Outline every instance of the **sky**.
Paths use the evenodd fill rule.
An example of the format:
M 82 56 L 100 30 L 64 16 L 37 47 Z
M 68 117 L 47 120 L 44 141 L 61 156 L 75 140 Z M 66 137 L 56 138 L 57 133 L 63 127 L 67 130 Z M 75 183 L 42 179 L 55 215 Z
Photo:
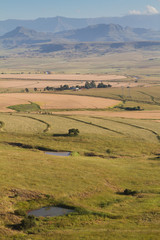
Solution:
M 151 15 L 160 13 L 160 0 L 1 0 L 0 7 L 0 20 L 13 19 L 35 19 L 41 17 L 52 17 L 61 16 L 73 18 L 85 18 L 122 16 L 132 14 L 146 14 Z

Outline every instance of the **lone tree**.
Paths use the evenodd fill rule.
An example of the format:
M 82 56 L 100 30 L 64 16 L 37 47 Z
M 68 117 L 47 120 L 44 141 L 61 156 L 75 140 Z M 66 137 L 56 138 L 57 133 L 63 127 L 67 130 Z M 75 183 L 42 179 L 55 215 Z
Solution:
M 29 92 L 29 89 L 27 88 L 25 88 L 25 92 Z
M 74 128 L 73 129 L 69 129 L 68 131 L 68 135 L 70 136 L 74 135 L 72 136 L 77 136 L 79 134 L 79 130 Z

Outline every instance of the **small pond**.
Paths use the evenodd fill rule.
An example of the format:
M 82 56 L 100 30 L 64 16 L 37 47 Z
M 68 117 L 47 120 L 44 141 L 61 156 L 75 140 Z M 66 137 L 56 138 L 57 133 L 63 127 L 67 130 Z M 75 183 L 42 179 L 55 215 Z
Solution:
M 71 152 L 45 152 L 45 154 L 57 156 L 64 156 L 65 157 L 70 156 Z
M 72 212 L 74 212 L 74 210 L 65 208 L 57 207 L 53 207 L 53 206 L 51 207 L 45 207 L 35 210 L 29 212 L 28 215 L 28 216 L 32 215 L 36 217 L 48 217 L 61 216 L 66 215 Z

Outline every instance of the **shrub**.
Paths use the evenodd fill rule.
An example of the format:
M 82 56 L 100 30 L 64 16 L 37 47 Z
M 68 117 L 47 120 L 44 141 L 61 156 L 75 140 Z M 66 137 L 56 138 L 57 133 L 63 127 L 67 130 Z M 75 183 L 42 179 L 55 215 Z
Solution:
M 15 215 L 20 216 L 25 216 L 26 218 L 26 211 L 19 209 L 14 211 Z
M 129 189 L 125 189 L 123 193 L 125 195 L 132 195 L 133 196 L 137 194 L 138 192 L 137 191 L 133 191 Z
M 33 216 L 28 216 L 24 218 L 21 222 L 20 227 L 22 229 L 26 229 L 24 230 L 34 227 L 36 224 L 36 218 Z
M 110 151 L 112 150 L 108 149 L 107 148 L 106 153 L 110 154 L 112 152 Z
M 79 134 L 79 130 L 74 128 L 73 129 L 69 129 L 68 131 L 68 135 L 71 136 L 72 135 L 77 136 Z

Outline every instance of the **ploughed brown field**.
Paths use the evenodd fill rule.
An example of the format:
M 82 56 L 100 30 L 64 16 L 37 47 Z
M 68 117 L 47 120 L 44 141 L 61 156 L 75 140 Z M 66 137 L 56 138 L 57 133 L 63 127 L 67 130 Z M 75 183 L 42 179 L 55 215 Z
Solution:
M 0 111 L 3 112 L 8 112 L 13 110 L 7 109 L 8 106 L 22 104 L 28 104 L 31 102 L 33 102 L 39 105 L 43 109 L 85 109 L 89 108 L 94 109 L 101 108 L 105 108 L 116 105 L 120 103 L 120 101 L 109 99 L 100 98 L 83 96 L 68 95 L 54 94 L 44 94 L 36 93 L 38 94 L 30 93 L 2 93 L 4 94 L 0 94 Z

